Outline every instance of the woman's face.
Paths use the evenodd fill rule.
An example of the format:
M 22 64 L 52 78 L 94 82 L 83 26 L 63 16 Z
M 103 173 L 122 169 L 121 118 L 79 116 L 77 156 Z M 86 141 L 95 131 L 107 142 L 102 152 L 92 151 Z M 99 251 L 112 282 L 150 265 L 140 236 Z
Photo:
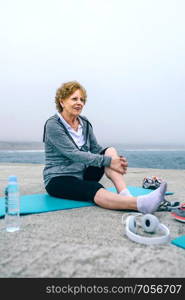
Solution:
M 71 116 L 76 116 L 80 115 L 81 112 L 83 108 L 85 103 L 82 94 L 82 93 L 78 88 L 72 95 L 65 99 L 60 100 L 60 103 L 63 108 L 63 112 L 64 112 Z

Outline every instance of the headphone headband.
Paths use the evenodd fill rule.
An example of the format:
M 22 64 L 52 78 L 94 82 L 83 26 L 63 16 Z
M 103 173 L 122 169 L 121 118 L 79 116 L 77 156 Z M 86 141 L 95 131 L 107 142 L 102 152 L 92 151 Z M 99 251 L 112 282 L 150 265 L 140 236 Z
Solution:
M 129 216 L 126 220 L 126 234 L 131 240 L 142 244 L 146 244 L 150 245 L 157 244 L 168 243 L 170 240 L 170 232 L 168 228 L 163 224 L 159 223 L 157 226 L 157 227 L 160 231 L 164 233 L 164 235 L 162 236 L 152 237 L 148 237 L 142 236 L 138 234 L 133 232 L 130 228 L 130 225 L 131 219 L 133 216 Z M 155 216 L 149 214 L 145 215 L 147 216 L 148 220 L 152 220 L 155 218 L 158 220 Z M 135 221 L 135 217 L 134 216 L 134 221 Z

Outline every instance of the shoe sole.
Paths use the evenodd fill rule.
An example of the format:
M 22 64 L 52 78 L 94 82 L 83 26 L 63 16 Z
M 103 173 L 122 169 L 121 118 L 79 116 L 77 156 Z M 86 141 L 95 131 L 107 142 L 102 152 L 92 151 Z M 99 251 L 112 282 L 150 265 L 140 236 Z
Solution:
M 185 217 L 179 216 L 177 214 L 173 213 L 170 214 L 178 221 L 185 223 Z

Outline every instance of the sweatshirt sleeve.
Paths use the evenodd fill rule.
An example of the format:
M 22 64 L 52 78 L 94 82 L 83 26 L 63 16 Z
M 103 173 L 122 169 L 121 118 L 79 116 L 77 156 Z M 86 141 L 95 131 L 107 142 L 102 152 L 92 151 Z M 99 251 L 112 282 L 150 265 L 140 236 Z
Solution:
M 87 166 L 93 166 L 97 167 L 106 166 L 110 166 L 111 161 L 111 157 L 94 153 L 81 151 L 76 147 L 67 135 L 65 131 L 56 120 L 51 120 L 47 122 L 46 127 L 46 142 L 48 142 L 60 153 L 67 158 L 74 162 L 79 162 L 83 163 Z
M 89 128 L 89 132 L 90 146 L 90 150 L 91 152 L 96 154 L 101 152 L 103 149 L 103 147 L 99 145 L 93 131 L 93 129 L 90 125 Z

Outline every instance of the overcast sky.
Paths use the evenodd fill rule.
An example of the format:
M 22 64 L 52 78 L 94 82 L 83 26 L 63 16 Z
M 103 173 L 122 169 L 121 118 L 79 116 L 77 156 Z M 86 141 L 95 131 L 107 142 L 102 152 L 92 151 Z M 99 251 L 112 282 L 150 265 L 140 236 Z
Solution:
M 0 141 L 42 141 L 43 126 L 46 119 L 55 113 L 55 106 L 54 99 L 56 90 L 61 83 L 73 80 L 79 81 L 87 90 L 88 100 L 83 112 L 93 125 L 95 133 L 99 142 L 142 143 L 156 143 L 185 144 L 185 13 L 185 0 L 176 0 L 11 0 L 1 1 L 0 18 L 0 36 L 1 44 L 0 67 L 1 71 L 0 114 Z

